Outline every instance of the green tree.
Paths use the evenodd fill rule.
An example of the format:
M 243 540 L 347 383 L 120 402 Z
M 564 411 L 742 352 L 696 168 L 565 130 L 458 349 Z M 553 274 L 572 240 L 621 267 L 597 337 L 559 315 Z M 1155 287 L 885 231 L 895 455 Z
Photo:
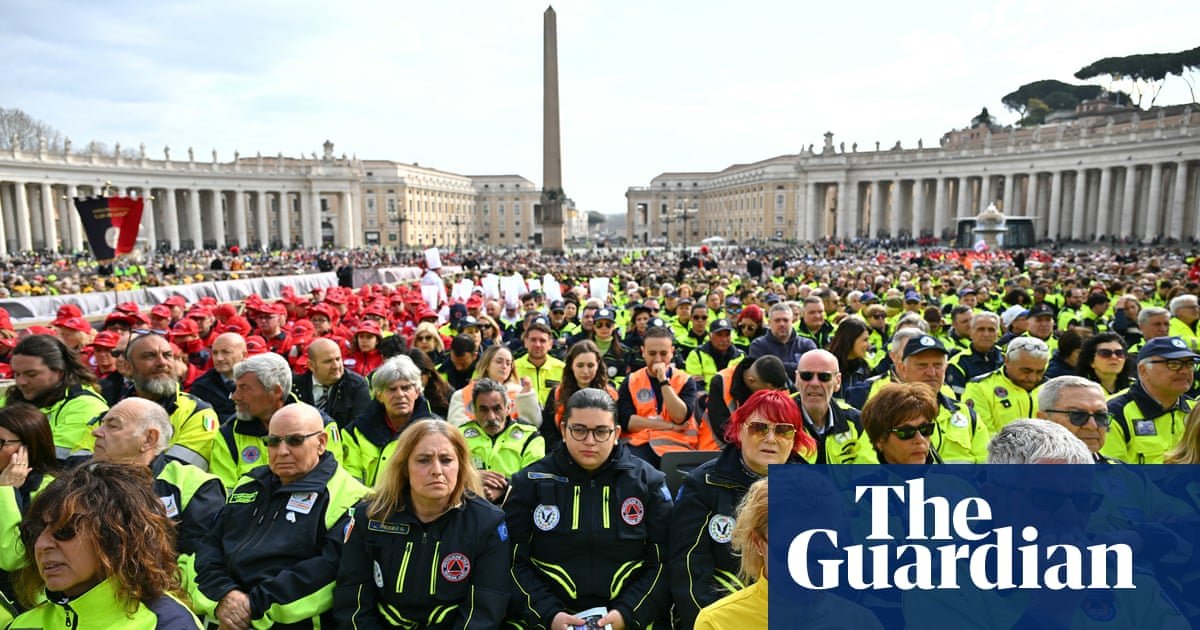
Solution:
M 1112 82 L 1130 81 L 1137 96 L 1136 106 L 1140 107 L 1145 94 L 1150 93 L 1150 106 L 1153 106 L 1169 74 L 1179 76 L 1188 84 L 1193 103 L 1196 99 L 1194 89 L 1194 80 L 1188 75 L 1200 69 L 1200 47 L 1189 50 L 1169 53 L 1156 53 L 1138 54 L 1120 57 L 1107 57 L 1088 64 L 1075 73 L 1075 78 L 1088 79 L 1099 76 L 1108 76 Z

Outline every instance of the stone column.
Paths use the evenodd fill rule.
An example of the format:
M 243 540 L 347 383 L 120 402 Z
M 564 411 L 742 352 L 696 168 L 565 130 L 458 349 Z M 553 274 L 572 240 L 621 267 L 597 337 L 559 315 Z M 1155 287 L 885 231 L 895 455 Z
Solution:
M 6 237 L 6 241 L 5 246 L 8 251 L 16 252 L 18 248 L 17 240 L 19 231 L 18 226 L 16 207 L 13 194 L 13 190 L 5 182 L 0 182 L 0 204 L 3 210 L 0 220 L 3 224 Z M 7 242 L 11 238 L 11 243 Z
M 1184 217 L 1184 206 L 1187 190 L 1187 161 L 1176 162 L 1175 168 L 1174 187 L 1167 222 L 1167 236 L 1174 238 L 1182 242 L 1186 240 L 1186 236 L 1183 231 Z
M 913 182 L 912 213 L 910 227 L 912 238 L 919 238 L 922 231 L 926 212 L 925 179 L 918 177 Z
M 844 181 L 839 184 L 839 198 L 845 197 L 840 203 L 844 204 L 837 223 L 837 233 L 840 238 L 852 239 L 857 236 L 860 209 L 859 204 L 858 183 L 853 181 Z
M 1162 198 L 1162 163 L 1157 162 L 1151 165 L 1149 188 L 1149 200 L 1145 224 L 1146 228 L 1143 241 L 1149 242 L 1159 235 L 1161 222 Z
M 294 210 L 292 204 L 291 194 L 285 191 L 279 192 L 278 214 L 280 241 L 282 248 L 286 249 L 292 246 L 291 227 L 290 218 Z
M 214 235 L 217 250 L 224 250 L 227 241 L 226 224 L 225 192 L 220 190 L 212 190 L 210 200 L 210 215 L 213 221 Z
M 203 236 L 200 203 L 200 190 L 193 188 L 186 191 L 188 199 L 188 228 L 189 234 L 192 240 L 192 248 L 198 251 L 203 249 Z
M 319 248 L 323 247 L 322 222 L 321 196 L 319 191 L 312 189 L 310 196 L 310 200 L 312 204 L 312 211 L 311 218 L 313 223 L 311 230 L 313 237 L 313 243 L 315 247 Z
M 19 249 L 23 252 L 28 252 L 33 249 L 32 240 L 32 220 L 28 200 L 28 193 L 25 182 L 15 182 L 14 186 L 16 215 L 18 228 Z
M 1023 216 L 1034 217 L 1038 216 L 1039 196 L 1040 192 L 1039 187 L 1039 174 L 1035 172 L 1027 175 L 1027 184 L 1023 212 Z M 1035 223 L 1041 223 L 1040 219 Z
M 1087 171 L 1081 168 L 1076 171 L 1075 180 L 1073 206 L 1073 211 L 1071 225 L 1071 238 L 1075 240 L 1081 240 L 1084 236 L 1084 220 L 1086 215 L 1087 185 Z
M 341 248 L 353 248 L 357 246 L 357 231 L 355 226 L 356 210 L 352 191 L 342 191 L 339 195 L 340 212 L 339 217 L 339 225 L 335 241 Z
M 936 180 L 934 210 L 934 218 L 933 231 L 936 238 L 940 239 L 947 226 L 948 220 L 947 198 L 948 192 L 948 181 L 946 177 L 939 176 Z
M 1097 208 L 1096 239 L 1102 239 L 1108 235 L 1109 229 L 1109 218 L 1111 214 L 1111 193 L 1112 183 L 1111 178 L 1112 172 L 1112 168 L 1106 167 L 1101 170 Z
M 45 245 L 45 249 L 55 252 L 59 251 L 59 243 L 56 219 L 55 205 L 53 201 L 53 193 L 51 184 L 47 183 L 42 183 L 40 189 L 40 201 L 42 216 L 42 222 Z
M 979 207 L 975 214 L 981 213 L 994 201 L 991 189 L 991 182 L 992 176 L 986 173 L 981 176 Z
M 256 213 L 256 230 L 259 241 L 259 247 L 260 251 L 268 251 L 270 247 L 269 218 L 270 206 L 270 198 L 268 192 L 259 190 L 257 194 Z
M 881 231 L 882 226 L 884 219 L 885 205 L 883 197 L 883 186 L 881 180 L 876 180 L 871 183 L 870 204 L 871 202 L 870 225 L 868 235 L 870 237 L 877 237 Z
M 181 248 L 176 195 L 176 190 L 167 188 L 169 189 L 163 189 L 164 205 L 164 227 L 166 234 L 165 236 L 169 243 L 172 251 L 177 251 Z
M 958 177 L 956 181 L 956 190 L 957 200 L 955 218 L 963 218 L 968 217 L 972 201 L 971 196 L 971 185 L 969 177 Z
M 1015 212 L 1017 204 L 1014 201 L 1014 193 L 1016 173 L 1009 173 L 1004 176 L 1005 180 L 1003 190 L 1003 213 L 1007 215 L 1012 216 Z
M 311 232 L 313 223 L 312 216 L 312 205 L 310 197 L 310 191 L 303 190 L 298 193 L 298 199 L 300 207 L 300 238 L 301 244 L 305 247 L 314 247 L 315 240 Z
M 1121 227 L 1118 236 L 1122 238 L 1133 235 L 1134 217 L 1136 213 L 1137 165 L 1127 165 L 1125 169 L 1123 196 L 1121 211 Z
M 807 210 L 807 215 L 804 219 L 808 227 L 805 241 L 816 241 L 819 237 L 819 214 L 820 210 L 818 204 L 819 185 L 814 182 L 807 184 L 807 198 L 806 202 Z
M 6 257 L 8 253 L 7 233 L 8 215 L 12 208 L 12 204 L 8 196 L 3 191 L 3 185 L 0 181 L 0 257 Z
M 64 246 L 69 247 L 72 252 L 80 251 L 84 249 L 85 236 L 83 232 L 82 223 L 76 210 L 74 201 L 80 194 L 78 188 L 75 184 L 68 184 L 66 191 L 66 212 L 64 225 L 69 231 L 69 238 L 64 237 Z
M 1051 180 L 1050 204 L 1048 212 L 1048 222 L 1047 237 L 1052 240 L 1058 240 L 1060 232 L 1060 215 L 1062 196 L 1062 171 L 1054 171 Z
M 247 237 L 246 216 L 245 195 L 246 193 L 239 189 L 232 192 L 233 198 L 233 227 L 236 244 L 240 249 L 245 249 L 247 245 Z
M 155 215 L 154 200 L 148 189 L 143 189 L 139 191 L 138 196 L 143 198 L 142 228 L 146 231 L 144 232 L 148 251 L 152 252 L 157 250 L 157 232 L 155 222 Z

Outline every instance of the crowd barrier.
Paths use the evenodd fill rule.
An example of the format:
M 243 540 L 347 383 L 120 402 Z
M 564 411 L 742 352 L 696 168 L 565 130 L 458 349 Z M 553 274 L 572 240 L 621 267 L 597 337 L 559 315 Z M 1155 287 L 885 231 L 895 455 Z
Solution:
M 173 295 L 183 295 L 191 304 L 208 295 L 214 297 L 220 302 L 239 301 L 251 294 L 257 294 L 267 299 L 279 296 L 283 286 L 291 286 L 298 294 L 306 293 L 315 287 L 328 287 L 337 285 L 336 274 L 322 273 L 203 282 L 191 284 L 146 288 L 128 291 L 112 291 L 89 293 L 0 299 L 0 307 L 6 308 L 14 325 L 24 322 L 54 319 L 58 307 L 67 304 L 73 304 L 80 307 L 85 317 L 110 313 L 118 303 L 134 302 L 144 310 L 161 303 Z

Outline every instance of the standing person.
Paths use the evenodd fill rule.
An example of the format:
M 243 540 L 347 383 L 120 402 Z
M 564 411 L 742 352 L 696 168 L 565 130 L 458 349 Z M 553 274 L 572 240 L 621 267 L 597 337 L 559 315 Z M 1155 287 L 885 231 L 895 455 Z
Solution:
M 720 598 L 723 593 L 732 593 L 747 586 L 737 573 L 738 561 L 730 546 L 734 524 L 734 510 L 754 482 L 767 476 L 769 464 L 802 463 L 802 455 L 816 453 L 816 443 L 803 429 L 803 421 L 797 406 L 784 391 L 759 390 L 733 413 L 727 429 L 726 444 L 720 456 L 693 469 L 684 479 L 672 517 L 670 550 L 671 586 L 677 611 L 686 627 L 691 626 L 700 610 Z
M 377 480 L 375 496 L 355 507 L 347 530 L 334 593 L 334 616 L 341 627 L 365 628 L 404 625 L 427 628 L 499 628 L 509 604 L 509 545 L 504 513 L 481 498 L 480 478 L 469 462 L 469 451 L 460 431 L 442 420 L 424 420 L 399 437 L 395 455 Z
M 184 604 L 172 542 L 172 526 L 158 497 L 152 492 L 147 471 L 125 465 L 98 463 L 78 467 L 60 476 L 35 499 L 22 524 L 21 539 L 25 549 L 25 565 L 22 569 L 20 600 L 34 608 L 17 617 L 9 627 L 14 629 L 49 628 L 202 628 L 200 622 Z
M 108 410 L 108 404 L 93 388 L 96 382 L 94 374 L 80 361 L 79 356 L 54 337 L 47 335 L 31 335 L 17 343 L 10 356 L 15 382 L 5 394 L 4 404 L 27 403 L 39 408 L 46 415 L 54 437 L 57 459 L 63 463 L 74 453 L 90 454 L 93 442 L 88 423 Z
M 672 504 L 663 474 L 629 452 L 619 441 L 620 431 L 611 395 L 599 389 L 582 389 L 568 399 L 563 421 L 565 444 L 516 476 L 505 508 L 506 522 L 512 540 L 514 593 L 524 594 L 511 599 L 510 616 L 526 626 L 562 630 L 586 623 L 575 614 L 597 606 L 606 610 L 597 626 L 641 628 L 668 622 L 670 591 L 663 564 Z

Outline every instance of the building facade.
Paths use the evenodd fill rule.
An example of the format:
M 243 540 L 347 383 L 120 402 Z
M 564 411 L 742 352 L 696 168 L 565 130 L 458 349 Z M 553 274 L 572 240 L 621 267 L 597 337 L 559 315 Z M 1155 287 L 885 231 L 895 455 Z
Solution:
M 244 249 L 307 247 L 380 247 L 394 249 L 433 247 L 536 246 L 540 227 L 535 208 L 541 192 L 531 181 L 519 176 L 467 176 L 400 162 L 334 157 L 332 143 L 325 142 L 323 154 L 297 158 L 281 156 L 245 158 L 235 154 L 233 161 L 221 162 L 214 150 L 211 161 L 198 161 L 191 149 L 183 160 L 164 149 L 162 159 L 150 159 L 142 146 L 134 155 L 118 150 L 111 154 L 72 152 L 69 145 L 56 152 L 43 146 L 33 152 L 16 148 L 0 151 L 0 257 L 36 250 L 71 252 L 85 249 L 85 236 L 71 198 L 107 194 L 145 198 L 140 240 L 148 248 L 159 250 L 213 249 L 236 245 Z
M 1036 237 L 1084 241 L 1131 238 L 1141 243 L 1200 240 L 1200 120 L 1193 120 L 1193 106 L 1176 106 L 1143 112 L 1083 109 L 1073 118 L 1026 129 L 1000 129 L 986 124 L 945 134 L 937 148 L 915 147 L 859 151 L 857 146 L 834 145 L 833 134 L 827 133 L 822 147 L 711 172 L 660 174 L 646 186 L 627 189 L 627 237 L 634 243 L 694 244 L 712 235 L 743 243 L 776 240 L 814 241 L 824 238 L 952 236 L 958 218 L 973 217 L 993 203 L 1009 216 L 1034 217 Z

